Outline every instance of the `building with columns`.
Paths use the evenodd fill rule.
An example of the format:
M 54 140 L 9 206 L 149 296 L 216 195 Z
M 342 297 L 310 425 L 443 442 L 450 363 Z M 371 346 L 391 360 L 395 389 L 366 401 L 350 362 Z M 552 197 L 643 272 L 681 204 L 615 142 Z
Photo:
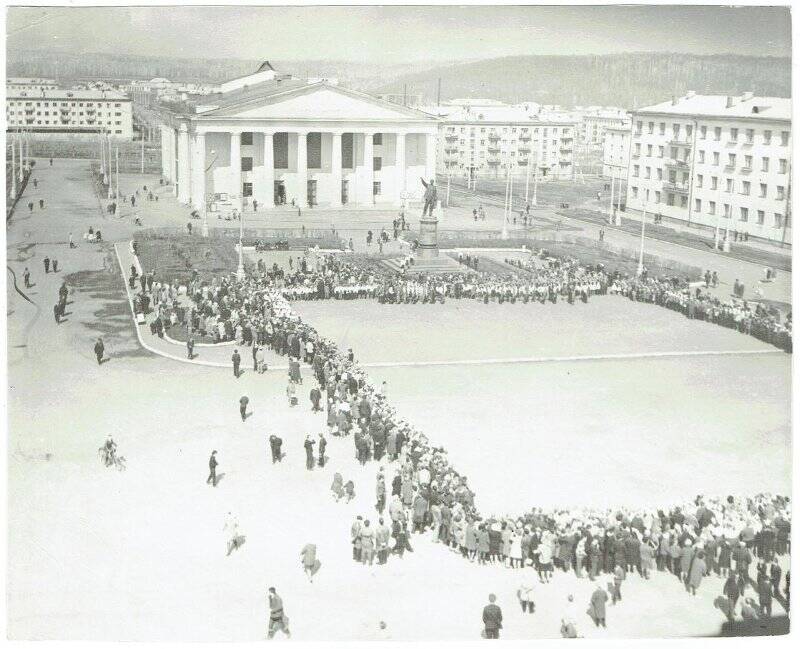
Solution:
M 276 77 L 260 82 L 261 71 L 254 84 L 239 83 L 232 90 L 203 98 L 205 105 L 196 107 L 196 113 L 179 116 L 169 125 L 162 125 L 162 163 L 164 176 L 173 183 L 180 202 L 213 212 L 232 211 L 257 202 L 259 211 L 293 203 L 301 207 L 386 209 L 421 199 L 424 191 L 420 178 L 433 179 L 436 167 L 437 120 L 426 114 L 322 81 L 314 82 Z

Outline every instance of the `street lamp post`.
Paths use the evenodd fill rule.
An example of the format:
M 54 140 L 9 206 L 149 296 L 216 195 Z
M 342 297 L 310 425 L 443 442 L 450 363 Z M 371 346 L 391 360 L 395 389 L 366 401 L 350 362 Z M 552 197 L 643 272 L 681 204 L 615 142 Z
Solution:
M 12 155 L 11 168 L 11 179 L 12 183 L 10 196 L 12 200 L 16 198 L 17 190 L 17 181 L 15 169 L 16 163 L 15 158 L 16 160 L 15 148 L 16 144 L 12 139 L 11 146 Z
M 611 173 L 611 191 L 609 207 L 609 214 L 608 221 L 609 225 L 613 225 L 614 221 L 613 217 L 614 207 L 614 186 L 615 176 L 614 169 L 612 166 Z
M 645 225 L 647 208 L 647 203 L 645 202 L 642 210 L 641 231 L 640 247 L 639 260 L 637 270 L 637 276 L 641 276 L 644 271 L 643 259 L 644 251 Z
M 239 257 L 237 271 L 236 275 L 238 280 L 240 281 L 244 280 L 245 276 L 245 272 L 243 260 L 243 226 L 244 210 L 241 210 L 239 218 L 240 220 L 240 231 L 238 251 Z
M 725 253 L 730 253 L 730 231 L 729 227 L 732 216 L 732 212 L 726 216 L 725 238 L 724 238 L 722 251 Z
M 19 139 L 20 159 L 19 177 L 19 181 L 21 184 L 24 180 L 25 159 L 24 142 L 24 131 L 21 131 Z
M 204 197 L 203 207 L 202 205 L 203 214 L 202 236 L 207 239 L 209 235 L 208 216 L 208 201 L 207 197 Z M 216 153 L 213 148 L 210 152 L 212 158 L 211 162 L 204 172 L 204 175 L 208 173 L 214 165 L 216 161 Z M 204 176 L 204 186 L 206 185 L 205 181 L 206 179 Z
M 527 159 L 526 172 L 525 197 L 525 202 L 527 206 L 529 199 L 529 195 L 530 173 L 530 155 Z

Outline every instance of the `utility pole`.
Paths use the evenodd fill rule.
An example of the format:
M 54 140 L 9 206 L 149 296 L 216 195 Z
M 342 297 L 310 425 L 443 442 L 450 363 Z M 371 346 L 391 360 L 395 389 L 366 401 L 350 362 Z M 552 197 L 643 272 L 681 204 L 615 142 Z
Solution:
M 612 166 L 611 171 L 611 195 L 609 207 L 609 217 L 608 221 L 609 225 L 613 225 L 614 221 L 613 219 L 614 203 L 614 186 L 615 174 L 615 170 Z
M 17 181 L 15 169 L 15 158 L 16 160 L 15 147 L 16 145 L 12 138 L 11 145 L 12 154 L 11 167 L 11 178 L 12 182 L 11 191 L 11 196 L 10 194 L 12 200 L 16 198 L 17 188 Z
M 119 176 L 118 159 L 118 155 L 119 151 L 117 146 L 115 149 L 115 168 L 116 184 L 116 188 L 115 192 L 117 204 L 119 204 Z
M 530 173 L 530 156 L 527 160 L 526 171 L 525 197 L 526 206 L 529 201 L 529 195 Z
M 110 200 L 112 196 L 111 173 L 111 147 L 110 136 L 107 140 L 108 147 L 107 154 L 109 176 L 108 181 L 108 187 L 107 198 Z
M 532 203 L 533 207 L 537 206 L 537 196 L 538 174 L 538 170 L 534 170 L 534 189 Z
M 641 230 L 640 249 L 639 260 L 637 270 L 637 276 L 641 276 L 644 270 L 643 261 L 644 249 L 645 227 L 646 216 L 647 208 L 647 203 L 645 202 L 643 207 L 641 225 Z
M 101 181 L 104 181 L 105 177 L 105 149 L 103 141 L 103 135 L 100 135 L 99 141 L 100 145 L 101 158 L 100 163 L 100 167 Z
M 451 173 L 449 167 L 448 168 L 447 182 L 446 199 L 446 204 L 449 209 L 450 204 L 450 200 L 451 178 Z
M 20 132 L 18 139 L 20 160 L 19 169 L 19 181 L 21 184 L 24 180 L 24 168 L 25 164 L 24 155 L 23 141 L 22 132 Z
M 144 172 L 144 137 L 142 138 L 141 147 L 141 159 L 140 172 L 143 176 Z

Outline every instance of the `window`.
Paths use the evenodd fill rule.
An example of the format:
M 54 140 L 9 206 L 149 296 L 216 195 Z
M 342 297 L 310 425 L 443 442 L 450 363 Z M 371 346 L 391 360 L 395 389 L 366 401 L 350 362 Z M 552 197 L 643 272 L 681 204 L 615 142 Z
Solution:
M 635 146 L 635 155 L 639 156 L 641 153 L 641 145 L 640 143 L 636 143 Z
M 698 162 L 701 164 L 705 162 L 705 152 L 704 150 L 700 150 L 699 152 L 698 150 Z
M 713 163 L 715 166 L 719 166 L 720 160 L 720 156 L 719 152 L 714 152 L 712 153 L 713 157 Z
M 746 129 L 746 143 L 751 144 L 753 143 L 754 139 L 754 129 Z
M 698 174 L 697 177 L 697 185 L 696 183 L 697 188 L 702 188 L 703 186 L 703 176 L 702 174 Z
M 661 200 L 661 192 L 659 191 L 655 191 L 655 202 L 656 204 L 660 204 Z
M 712 175 L 711 180 L 711 189 L 715 191 L 718 187 L 718 177 Z
M 716 203 L 713 201 L 709 201 L 709 205 L 708 214 L 711 215 L 715 215 L 716 213 Z
M 642 126 L 643 122 L 641 121 L 637 121 L 636 124 L 636 129 L 635 134 L 637 135 L 641 135 L 642 130 Z
M 721 137 L 721 127 L 715 127 L 714 130 L 714 137 L 715 141 L 720 141 Z
M 762 157 L 762 172 L 768 172 L 769 170 L 769 158 L 767 157 Z
M 633 176 L 635 177 L 639 177 L 639 169 L 640 169 L 639 165 L 634 165 L 633 172 Z
M 784 192 L 784 187 L 782 186 L 777 186 L 776 189 L 777 194 L 776 199 L 779 200 L 784 200 L 785 197 Z
M 701 211 L 701 200 L 699 199 L 695 199 L 695 202 L 694 211 L 698 213 Z
M 381 183 L 379 182 L 373 182 L 373 196 L 379 196 L 381 193 Z
M 686 128 L 686 137 L 687 141 L 690 141 L 692 136 L 693 131 L 693 127 L 691 125 L 687 125 Z
M 730 131 L 730 137 L 731 141 L 736 142 L 738 139 L 738 128 L 731 128 Z
M 658 147 L 659 153 L 659 158 L 663 158 L 665 149 L 664 146 L 660 146 Z
M 743 181 L 742 184 L 742 194 L 745 195 L 749 196 L 750 195 L 751 183 L 747 181 Z
M 743 222 L 747 222 L 748 220 L 748 208 L 744 207 L 740 207 L 740 221 Z
M 728 166 L 730 166 L 735 167 L 736 163 L 736 154 L 730 153 L 728 155 Z
M 646 168 L 645 166 L 645 177 L 646 179 L 650 179 L 651 177 L 651 169 L 648 165 Z
M 789 132 L 787 131 L 782 131 L 781 134 L 781 144 L 782 146 L 786 146 L 788 145 L 789 137 Z
M 688 204 L 688 198 L 685 196 L 681 196 L 680 205 L 682 208 L 686 208 Z
M 771 144 L 772 131 L 770 130 L 765 130 L 764 133 L 764 144 L 767 145 Z
M 678 140 L 679 136 L 680 128 L 680 124 L 673 123 L 672 126 L 673 134 L 673 138 Z
M 757 213 L 757 224 L 759 225 L 763 225 L 765 221 L 765 212 L 762 210 L 758 210 Z
M 783 226 L 783 215 L 780 213 L 774 213 L 774 227 L 777 229 L 781 229 Z
M 670 206 L 674 206 L 674 194 L 668 192 L 667 197 L 667 205 Z
M 726 192 L 728 193 L 732 193 L 733 191 L 733 181 L 731 178 L 727 178 L 726 181 Z
M 670 153 L 670 157 L 675 160 L 679 159 L 678 158 L 678 151 L 677 147 L 671 147 Z
M 632 197 L 634 198 L 638 198 L 638 187 L 634 186 L 631 188 Z
M 787 160 L 785 159 L 780 159 L 779 162 L 779 173 L 782 174 L 786 174 L 787 172 L 788 167 Z
M 253 157 L 241 157 L 241 171 L 252 171 L 253 167 Z
M 649 134 L 653 134 L 654 130 L 654 122 L 648 122 L 648 132 Z
M 707 127 L 705 126 L 700 126 L 700 139 L 706 139 L 707 135 Z
M 647 147 L 647 156 L 650 157 L 652 156 L 652 150 L 653 148 L 651 144 L 648 144 Z
M 767 194 L 767 184 L 761 182 L 760 187 L 760 197 L 762 198 L 766 198 Z
M 657 178 L 658 180 L 662 180 L 663 176 L 663 171 L 661 168 L 657 168 L 656 170 Z
M 730 218 L 731 214 L 731 206 L 728 204 L 724 204 L 724 215 L 723 213 L 724 218 Z
M 664 135 L 665 134 L 665 130 L 666 124 L 663 122 L 662 121 L 659 125 L 659 133 L 660 135 Z
M 382 168 L 382 159 L 380 156 L 376 156 L 374 157 L 373 158 L 373 171 L 380 171 Z
M 744 157 L 744 167 L 742 167 L 746 170 L 751 170 L 752 168 L 752 156 L 748 155 L 747 155 L 745 156 Z
M 241 132 L 241 145 L 247 146 L 253 145 L 253 132 Z
M 242 196 L 244 197 L 248 197 L 252 196 L 253 184 L 250 182 L 244 182 L 242 188 Z

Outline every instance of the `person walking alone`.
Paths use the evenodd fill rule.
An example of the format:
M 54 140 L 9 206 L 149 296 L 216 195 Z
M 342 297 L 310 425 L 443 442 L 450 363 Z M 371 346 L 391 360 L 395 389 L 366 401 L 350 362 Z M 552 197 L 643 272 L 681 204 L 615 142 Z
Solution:
M 482 617 L 484 625 L 484 635 L 486 639 L 499 639 L 499 632 L 502 627 L 502 612 L 500 607 L 496 603 L 496 598 L 495 594 L 489 594 L 489 604 L 484 607 Z
M 213 487 L 217 486 L 216 466 L 218 466 L 218 462 L 216 458 L 217 451 L 213 450 L 211 455 L 209 459 L 209 475 L 207 479 L 206 484 L 211 483 Z
M 238 379 L 239 375 L 239 370 L 241 362 L 241 357 L 237 349 L 235 349 L 232 358 L 234 377 Z
M 103 361 L 104 351 L 104 344 L 102 338 L 98 338 L 94 346 L 94 353 L 96 357 L 98 365 L 101 365 Z
M 242 396 L 239 401 L 240 406 L 239 407 L 240 414 L 242 422 L 245 422 L 247 418 L 247 406 L 249 402 L 249 398 L 246 396 Z

